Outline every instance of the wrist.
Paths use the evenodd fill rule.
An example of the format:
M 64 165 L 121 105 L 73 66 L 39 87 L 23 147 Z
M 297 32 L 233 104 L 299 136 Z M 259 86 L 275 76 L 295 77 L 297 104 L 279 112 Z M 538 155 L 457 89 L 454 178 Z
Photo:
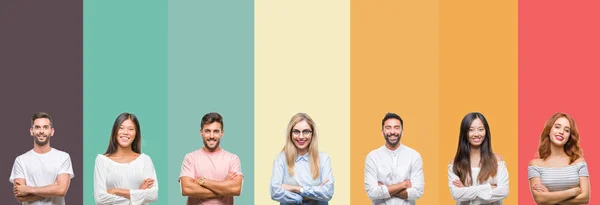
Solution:
M 204 186 L 206 182 L 204 177 L 201 178 L 197 180 L 197 184 L 201 186 Z
M 26 195 L 30 194 L 34 194 L 34 195 L 36 194 L 36 190 L 32 187 L 26 186 L 24 186 L 24 194 Z

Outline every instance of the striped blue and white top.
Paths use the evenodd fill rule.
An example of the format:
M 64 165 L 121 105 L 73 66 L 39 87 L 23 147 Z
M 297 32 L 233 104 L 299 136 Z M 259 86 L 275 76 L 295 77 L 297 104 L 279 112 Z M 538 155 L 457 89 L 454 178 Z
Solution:
M 589 177 L 586 161 L 580 162 L 575 164 L 563 167 L 551 167 L 529 166 L 528 169 L 528 179 L 538 177 L 541 179 L 541 183 L 550 191 L 560 191 L 569 189 L 575 187 L 579 186 L 579 177 Z

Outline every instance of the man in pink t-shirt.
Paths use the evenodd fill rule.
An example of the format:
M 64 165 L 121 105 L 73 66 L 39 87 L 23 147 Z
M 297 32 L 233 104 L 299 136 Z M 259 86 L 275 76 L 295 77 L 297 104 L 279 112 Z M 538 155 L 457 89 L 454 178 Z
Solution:
M 215 204 L 234 205 L 233 196 L 240 196 L 243 178 L 241 170 L 240 161 L 237 155 L 231 153 L 224 150 L 219 146 L 220 140 L 224 133 L 223 126 L 223 120 L 220 114 L 216 113 L 207 113 L 202 119 L 200 133 L 203 139 L 204 147 L 186 155 L 181 168 L 180 181 L 183 195 L 188 196 L 187 205 L 211 205 Z

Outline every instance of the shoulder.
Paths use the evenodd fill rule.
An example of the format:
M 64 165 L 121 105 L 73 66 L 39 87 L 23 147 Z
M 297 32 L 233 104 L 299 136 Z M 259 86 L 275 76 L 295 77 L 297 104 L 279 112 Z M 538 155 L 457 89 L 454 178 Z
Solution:
M 421 162 L 422 164 L 422 157 L 419 152 L 418 152 L 414 149 L 404 145 L 400 145 L 404 147 L 404 153 L 408 154 L 409 157 L 411 157 L 413 162 Z
M 585 163 L 586 162 L 584 158 L 582 157 L 579 158 L 572 163 L 573 164 L 581 163 L 584 162 Z
M 22 159 L 27 158 L 34 155 L 36 153 L 33 153 L 33 150 L 30 150 L 16 157 L 16 160 L 24 160 Z
M 55 156 L 63 158 L 70 158 L 70 155 L 66 152 L 59 150 L 55 148 L 52 148 L 51 152 L 53 152 L 52 154 Z
M 321 160 L 328 159 L 331 157 L 326 153 L 324 152 L 319 152 L 319 157 Z
M 195 150 L 186 154 L 184 158 L 185 159 L 192 159 L 196 157 L 194 156 L 198 156 L 203 154 L 201 150 L 202 149 L 197 149 L 199 150 Z
M 152 162 L 152 160 L 150 156 L 144 153 L 141 153 L 139 157 L 141 160 L 146 161 Z
M 414 149 L 410 147 L 403 144 L 400 146 L 404 149 L 403 151 L 412 155 L 419 156 L 420 158 L 420 153 Z
M 503 159 L 501 155 L 496 153 L 495 154 L 496 160 L 499 162 L 503 161 Z
M 381 149 L 382 148 L 379 148 L 375 149 L 371 151 L 367 154 L 366 159 L 370 159 L 371 157 L 371 159 L 376 158 L 378 154 Z
M 276 163 L 278 161 L 286 161 L 286 157 L 285 152 L 282 151 L 280 152 L 276 155 L 275 159 Z
M 539 166 L 543 165 L 543 160 L 541 159 L 533 159 L 529 162 L 529 166 Z
M 237 155 L 226 150 L 222 149 L 223 153 L 223 156 L 224 154 L 227 158 L 235 160 L 239 160 L 239 159 L 238 155 Z
M 103 165 L 107 163 L 105 162 L 109 162 L 107 161 L 110 160 L 107 156 L 100 154 L 99 153 L 96 157 L 95 162 L 95 166 Z

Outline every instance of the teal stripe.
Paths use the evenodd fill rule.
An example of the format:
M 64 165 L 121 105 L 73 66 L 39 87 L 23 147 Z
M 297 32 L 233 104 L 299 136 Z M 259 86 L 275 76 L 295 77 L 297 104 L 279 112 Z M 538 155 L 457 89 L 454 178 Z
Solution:
M 104 153 L 108 145 L 112 125 L 117 115 L 123 112 L 131 112 L 138 116 L 142 133 L 142 151 L 151 157 L 155 166 L 160 187 L 158 204 L 170 204 L 167 197 L 167 157 L 165 153 L 167 146 L 167 14 L 167 0 L 144 1 L 140 0 L 122 1 L 84 0 L 84 28 L 83 33 L 84 49 L 84 106 L 84 204 L 94 204 L 93 189 L 93 183 L 94 161 L 97 154 Z
M 254 71 L 254 2 L 249 0 L 235 1 L 210 1 L 183 0 L 169 2 L 168 10 L 169 38 L 168 100 L 169 114 L 168 118 L 169 144 L 169 176 L 168 193 L 171 204 L 185 204 L 186 198 L 181 195 L 178 180 L 182 161 L 186 153 L 199 149 L 203 146 L 199 133 L 201 116 L 209 112 L 219 112 L 224 118 L 225 134 L 221 141 L 221 147 L 239 156 L 245 177 L 241 197 L 235 197 L 235 204 L 254 204 L 254 198 L 254 153 Z

